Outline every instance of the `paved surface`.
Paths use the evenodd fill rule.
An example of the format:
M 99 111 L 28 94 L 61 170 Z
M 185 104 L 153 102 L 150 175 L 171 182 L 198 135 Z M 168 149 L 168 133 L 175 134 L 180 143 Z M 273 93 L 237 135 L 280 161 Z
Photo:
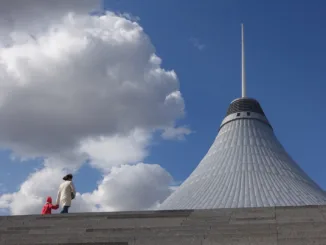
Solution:
M 253 208 L 229 209 L 195 210 L 157 211 L 133 212 L 101 213 L 90 213 L 42 216 L 37 215 L 27 216 L 16 216 L 0 217 L 0 244 L 31 244 L 64 245 L 81 244 L 106 245 L 225 245 L 326 245 L 326 206 L 306 206 L 301 207 Z

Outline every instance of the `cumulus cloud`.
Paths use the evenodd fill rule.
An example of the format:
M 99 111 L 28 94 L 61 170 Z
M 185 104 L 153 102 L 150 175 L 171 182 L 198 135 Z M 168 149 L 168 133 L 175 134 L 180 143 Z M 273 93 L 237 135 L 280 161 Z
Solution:
M 59 0 L 48 2 L 41 0 L 26 0 L 22 1 L 18 0 L 2 0 L 1 3 L 1 8 L 0 10 L 1 18 L 6 19 L 6 18 L 15 22 L 26 20 L 30 21 L 33 20 L 37 21 L 44 16 L 49 16 L 48 20 L 53 20 L 58 15 L 63 15 L 69 12 L 77 12 L 88 13 L 99 8 L 101 4 L 101 0 Z
M 99 211 L 137 210 L 144 209 L 153 208 L 167 197 L 172 191 L 170 187 L 172 183 L 172 176 L 160 166 L 155 164 L 149 164 L 139 163 L 135 165 L 124 165 L 112 168 L 110 174 L 106 175 L 96 190 L 92 193 L 86 193 L 81 195 L 81 199 L 95 209 Z
M 12 45 L 15 40 L 10 39 L 18 32 L 22 31 L 32 36 L 47 29 L 49 25 L 60 21 L 60 18 L 70 12 L 82 14 L 98 10 L 100 6 L 101 0 L 58 0 L 54 1 L 32 0 L 26 0 L 22 1 L 18 0 L 1 0 L 0 17 L 0 24 L 1 44 Z
M 50 28 L 35 39 L 29 39 L 23 43 L 0 49 L 0 74 L 2 78 L 0 84 L 0 144 L 24 155 L 38 156 L 42 155 L 46 156 L 54 152 L 70 151 L 76 148 L 80 142 L 86 138 L 110 135 L 119 133 L 125 134 L 136 128 L 160 128 L 183 115 L 184 103 L 179 88 L 177 76 L 174 71 L 166 71 L 160 67 L 161 61 L 155 54 L 155 50 L 150 41 L 138 24 L 109 13 L 102 17 L 70 14 L 63 18 L 61 23 Z
M 89 164 L 99 169 L 103 173 L 103 178 L 94 191 L 86 193 L 79 191 L 79 186 L 76 186 L 78 192 L 71 209 L 71 212 L 115 211 L 149 209 L 157 207 L 173 190 L 173 179 L 169 173 L 157 164 L 151 164 L 139 163 L 147 154 L 145 148 L 149 144 L 150 134 L 147 132 L 136 130 L 125 136 L 115 136 L 103 138 L 85 143 L 80 149 L 90 160 Z M 57 156 L 45 159 L 43 168 L 32 173 L 22 185 L 17 192 L 0 195 L 0 210 L 9 210 L 11 214 L 38 214 L 45 202 L 46 197 L 49 195 L 55 199 L 57 192 L 63 176 L 70 172 L 75 173 L 80 167 L 82 163 L 82 159 L 74 158 L 69 159 L 68 157 L 61 158 Z
M 141 163 L 149 153 L 148 148 L 151 142 L 151 135 L 157 130 L 163 130 L 163 139 L 180 138 L 190 133 L 189 129 L 181 127 L 171 127 L 180 118 L 184 116 L 184 103 L 176 73 L 162 68 L 162 61 L 155 53 L 155 49 L 150 40 L 141 27 L 130 14 L 116 14 L 108 12 L 100 16 L 92 16 L 87 14 L 98 6 L 98 1 L 86 1 L 60 0 L 50 3 L 39 0 L 18 1 L 14 0 L 2 3 L 0 14 L 0 34 L 4 37 L 0 41 L 0 148 L 11 149 L 18 158 L 44 157 L 44 167 L 29 176 L 17 192 L 0 195 L 0 208 L 9 209 L 12 214 L 38 213 L 47 195 L 55 196 L 63 175 L 69 172 L 75 172 L 86 160 L 103 174 L 103 179 L 95 190 L 89 193 L 78 193 L 72 211 L 103 211 L 152 208 L 163 200 L 171 191 L 172 177 L 158 165 Z
M 168 196 L 173 191 L 170 187 L 173 181 L 171 175 L 158 165 L 154 164 L 149 164 L 139 163 L 135 165 L 122 165 L 111 169 L 110 173 L 106 174 L 98 186 L 97 189 L 89 193 L 80 193 L 78 192 L 71 209 L 72 212 L 112 211 L 131 210 L 138 210 L 154 208 Z M 2 195 L 0 198 L 0 209 L 9 209 L 12 214 L 39 214 L 47 196 L 52 196 L 54 203 L 56 198 L 57 190 L 62 178 L 66 172 L 64 169 L 46 167 L 30 175 L 26 181 L 22 184 L 18 192 Z
M 26 181 L 22 184 L 19 191 L 11 194 L 4 194 L 0 199 L 0 208 L 9 208 L 12 214 L 28 214 L 32 213 L 36 214 L 40 213 L 41 208 L 44 203 L 45 199 L 49 194 L 53 197 L 56 196 L 57 189 L 65 172 L 61 169 L 47 167 L 30 175 Z
M 139 162 L 143 160 L 148 154 L 147 147 L 150 142 L 151 137 L 150 133 L 142 130 L 135 130 L 125 137 L 121 137 L 121 135 L 117 135 L 109 137 L 99 137 L 95 139 L 90 139 L 85 141 L 81 143 L 80 151 L 88 156 L 91 160 L 90 164 L 94 167 L 99 169 L 105 172 L 110 170 L 113 166 L 117 166 L 125 164 L 134 164 Z

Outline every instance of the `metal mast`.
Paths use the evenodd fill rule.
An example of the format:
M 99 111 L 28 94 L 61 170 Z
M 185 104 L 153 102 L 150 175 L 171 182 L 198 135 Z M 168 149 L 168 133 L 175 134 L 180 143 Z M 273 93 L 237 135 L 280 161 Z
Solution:
M 241 25 L 241 41 L 242 57 L 242 98 L 245 98 L 246 96 L 246 86 L 245 69 L 245 59 L 244 42 L 244 27 L 242 23 Z

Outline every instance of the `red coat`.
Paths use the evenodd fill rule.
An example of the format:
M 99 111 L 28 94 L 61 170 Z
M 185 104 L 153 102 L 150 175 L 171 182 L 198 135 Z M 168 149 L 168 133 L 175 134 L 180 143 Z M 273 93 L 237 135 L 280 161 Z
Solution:
M 57 205 L 53 205 L 52 203 L 52 199 L 53 198 L 49 197 L 47 198 L 47 202 L 43 207 L 41 214 L 43 215 L 47 214 L 51 214 L 52 213 L 52 209 L 57 209 L 60 207 Z

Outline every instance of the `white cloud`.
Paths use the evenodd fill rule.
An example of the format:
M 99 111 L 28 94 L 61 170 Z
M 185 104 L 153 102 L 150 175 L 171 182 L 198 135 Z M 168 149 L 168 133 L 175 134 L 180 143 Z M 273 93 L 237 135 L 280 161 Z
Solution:
M 34 0 L 1 0 L 0 17 L 0 25 L 1 42 L 5 42 L 8 44 L 12 44 L 8 35 L 18 31 L 23 31 L 33 35 L 43 30 L 47 29 L 50 24 L 57 23 L 60 18 L 70 12 L 85 14 L 93 10 L 98 10 L 102 0 L 58 0 L 54 1 Z
M 190 37 L 190 41 L 192 45 L 196 48 L 201 51 L 204 49 L 205 49 L 206 45 L 204 44 L 197 38 L 192 37 L 191 39 Z
M 146 209 L 158 206 L 173 190 L 170 186 L 174 183 L 171 175 L 158 165 L 140 163 L 147 155 L 146 147 L 150 139 L 150 134 L 147 132 L 136 130 L 128 135 L 107 137 L 85 143 L 80 149 L 82 154 L 86 154 L 88 159 L 90 159 L 90 165 L 95 167 L 102 171 L 103 178 L 94 191 L 87 193 L 80 192 L 79 187 L 76 186 L 78 193 L 72 205 L 71 212 L 113 211 Z M 43 169 L 37 170 L 28 177 L 22 184 L 17 192 L 0 195 L 0 210 L 9 210 L 11 214 L 35 214 L 39 213 L 48 195 L 55 199 L 58 188 L 63 176 L 70 172 L 74 173 L 81 167 L 81 161 L 77 161 L 78 158 L 61 158 L 57 156 L 45 159 Z M 75 176 L 78 178 L 78 172 Z
M 158 165 L 154 164 L 149 164 L 139 163 L 135 165 L 124 165 L 117 167 L 113 167 L 108 175 L 106 175 L 96 190 L 92 193 L 86 193 L 81 196 L 81 199 L 90 204 L 94 210 L 97 206 L 98 211 L 111 211 L 134 210 L 138 210 L 152 208 L 156 205 L 164 200 L 171 192 L 170 186 L 172 183 L 172 179 L 171 175 Z
M 15 156 L 23 159 L 31 157 L 44 158 L 44 168 L 30 175 L 17 192 L 0 195 L 0 208 L 9 209 L 12 214 L 39 213 L 47 195 L 54 197 L 64 174 L 76 171 L 87 160 L 104 174 L 103 179 L 94 192 L 78 194 L 72 210 L 79 211 L 102 211 L 151 208 L 162 201 L 171 191 L 172 178 L 161 166 L 140 163 L 149 154 L 148 147 L 151 143 L 151 134 L 157 130 L 164 130 L 163 138 L 181 138 L 191 132 L 188 128 L 171 128 L 179 117 L 184 116 L 184 102 L 179 89 L 179 82 L 175 72 L 164 70 L 161 66 L 162 61 L 155 53 L 155 49 L 150 40 L 138 23 L 129 20 L 131 15 L 118 15 L 109 12 L 102 16 L 91 16 L 86 13 L 97 5 L 98 1 L 73 1 L 59 0 L 54 4 L 42 1 L 30 0 L 23 2 L 15 0 L 3 3 L 0 12 L 0 20 L 6 20 L 7 25 L 0 25 L 0 33 L 4 38 L 0 40 L 0 147 L 12 150 Z
M 165 139 L 173 139 L 184 140 L 186 135 L 188 135 L 192 133 L 192 131 L 187 127 L 169 127 L 163 130 L 162 137 Z
M 127 19 L 135 22 L 139 22 L 140 21 L 140 17 L 138 16 L 134 16 L 133 14 L 129 13 L 123 13 L 119 14 L 119 15 Z
M 106 174 L 96 190 L 90 193 L 78 193 L 72 204 L 71 212 L 111 211 L 134 210 L 153 208 L 165 199 L 172 191 L 170 187 L 172 183 L 172 176 L 157 164 L 149 164 L 139 163 L 135 165 L 122 165 L 118 167 L 113 167 L 110 172 Z M 55 200 L 58 187 L 63 177 L 66 173 L 63 169 L 46 167 L 45 168 L 32 174 L 21 186 L 19 191 L 17 192 L 0 196 L 0 210 L 10 209 L 11 214 L 39 214 L 45 202 L 46 197 L 50 195 Z
M 112 13 L 100 17 L 71 14 L 67 15 L 59 24 L 49 27 L 47 31 L 38 34 L 35 39 L 26 37 L 22 42 L 0 50 L 0 87 L 0 145 L 12 149 L 22 155 L 33 156 L 47 156 L 55 152 L 73 151 L 86 138 L 129 133 L 137 128 L 142 129 L 152 129 L 164 127 L 183 115 L 184 104 L 183 99 L 179 91 L 179 84 L 176 74 L 172 71 L 166 71 L 160 67 L 160 60 L 155 54 L 155 50 L 150 41 L 138 24 L 117 16 Z M 28 34 L 20 32 L 20 37 Z
M 86 154 L 91 161 L 90 164 L 94 167 L 102 170 L 103 171 L 109 171 L 113 166 L 117 166 L 127 164 L 134 164 L 139 162 L 143 160 L 148 154 L 147 147 L 150 142 L 151 138 L 151 133 L 141 130 L 136 130 L 127 135 L 123 137 L 121 135 L 117 135 L 109 137 L 100 137 L 96 139 L 90 139 L 85 141 L 81 143 L 80 151 Z
M 19 191 L 17 192 L 0 196 L 0 208 L 9 209 L 12 214 L 30 214 L 32 213 L 37 214 L 41 212 L 41 209 L 45 202 L 46 197 L 49 195 L 56 198 L 57 189 L 65 173 L 62 169 L 56 168 L 45 167 L 45 168 L 30 175 L 26 181 L 22 184 Z

